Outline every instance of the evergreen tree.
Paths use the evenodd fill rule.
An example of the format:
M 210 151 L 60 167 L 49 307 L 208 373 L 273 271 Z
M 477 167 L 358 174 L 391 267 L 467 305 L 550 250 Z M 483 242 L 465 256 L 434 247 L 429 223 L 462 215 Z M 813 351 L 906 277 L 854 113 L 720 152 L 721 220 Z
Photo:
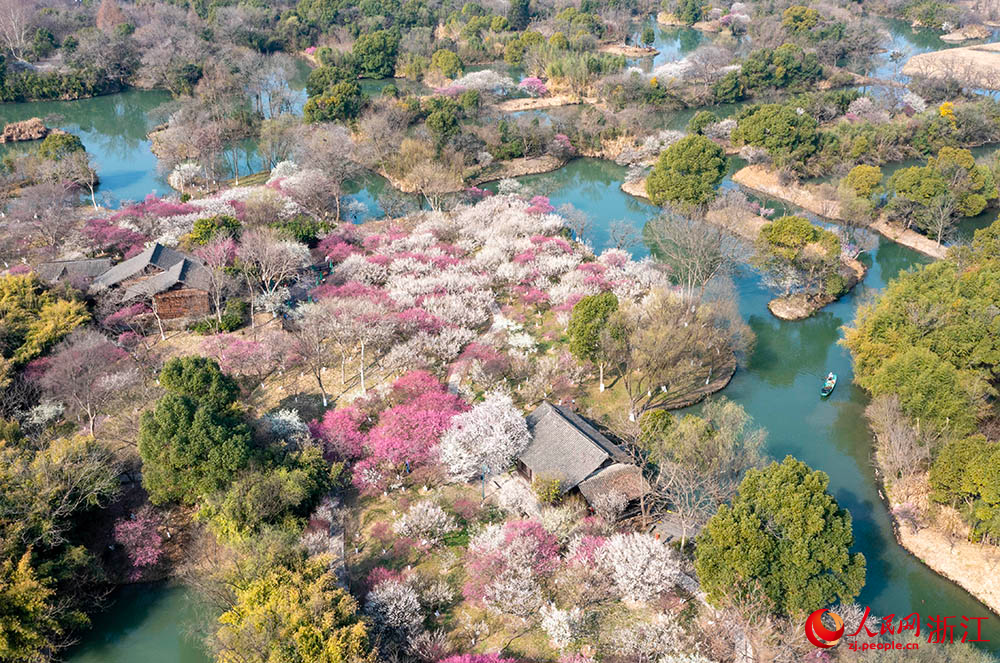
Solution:
M 718 605 L 734 593 L 745 594 L 758 589 L 769 599 L 776 613 L 799 617 L 837 601 L 848 602 L 858 595 L 865 582 L 865 559 L 862 554 L 849 552 L 853 542 L 851 517 L 827 491 L 829 480 L 825 473 L 812 470 L 800 461 L 789 456 L 780 464 L 776 462 L 761 470 L 749 470 L 730 506 L 722 506 L 710 520 L 697 541 L 695 568 L 710 601 Z

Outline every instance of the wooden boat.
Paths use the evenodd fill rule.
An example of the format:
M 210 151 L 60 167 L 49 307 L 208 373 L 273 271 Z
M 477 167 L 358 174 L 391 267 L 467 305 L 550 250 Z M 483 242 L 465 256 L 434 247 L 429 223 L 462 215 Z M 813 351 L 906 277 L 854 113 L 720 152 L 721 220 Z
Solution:
M 827 376 L 823 385 L 820 392 L 821 397 L 826 397 L 830 395 L 834 389 L 836 385 L 837 381 L 837 375 L 831 372 Z

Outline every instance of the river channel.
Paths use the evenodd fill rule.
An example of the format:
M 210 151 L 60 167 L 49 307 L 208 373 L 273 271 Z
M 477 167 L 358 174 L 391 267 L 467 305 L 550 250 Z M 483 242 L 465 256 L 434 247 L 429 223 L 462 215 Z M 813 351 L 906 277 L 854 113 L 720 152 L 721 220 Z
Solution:
M 925 615 L 988 616 L 983 636 L 1000 648 L 1000 625 L 996 616 L 964 590 L 934 573 L 896 544 L 887 510 L 880 498 L 871 463 L 871 436 L 862 413 L 869 399 L 854 383 L 850 355 L 839 343 L 843 325 L 853 322 L 859 305 L 902 271 L 926 262 L 921 255 L 882 239 L 876 249 L 862 258 L 871 265 L 865 280 L 848 295 L 805 321 L 785 322 L 772 317 L 765 306 L 771 295 L 753 270 L 744 267 L 735 275 L 741 311 L 757 336 L 754 350 L 721 395 L 740 403 L 768 433 L 767 453 L 779 460 L 789 453 L 830 476 L 830 490 L 853 515 L 855 546 L 867 558 L 867 582 L 858 601 L 879 615 L 919 612 Z M 0 124 L 35 116 L 54 118 L 53 124 L 78 134 L 97 162 L 104 192 L 112 205 L 169 190 L 148 147 L 149 112 L 170 99 L 165 92 L 136 90 L 89 100 L 0 105 Z M 94 625 L 67 659 L 73 663 L 131 663 L 139 658 L 146 663 L 209 663 L 195 633 L 210 626 L 191 593 L 182 587 L 160 584 L 128 587 L 111 596 L 111 608 L 94 617 Z M 627 170 L 607 161 L 578 158 L 556 172 L 520 178 L 527 190 L 548 195 L 555 206 L 568 203 L 588 215 L 592 223 L 590 240 L 597 249 L 607 245 L 612 221 L 625 221 L 638 230 L 657 213 L 654 207 L 619 190 Z M 658 27 L 656 45 L 663 54 L 652 66 L 684 56 L 702 40 L 700 33 Z M 891 28 L 893 48 L 903 47 L 911 53 L 940 47 L 937 39 L 895 23 Z M 384 183 L 372 180 L 356 185 L 351 198 L 364 205 L 358 220 L 379 214 L 376 198 Z M 838 387 L 829 399 L 819 400 L 820 377 L 830 370 L 840 374 Z M 963 236 L 992 219 L 983 217 L 965 224 Z M 638 258 L 648 252 L 640 245 L 632 251 Z M 734 158 L 731 171 L 740 164 Z

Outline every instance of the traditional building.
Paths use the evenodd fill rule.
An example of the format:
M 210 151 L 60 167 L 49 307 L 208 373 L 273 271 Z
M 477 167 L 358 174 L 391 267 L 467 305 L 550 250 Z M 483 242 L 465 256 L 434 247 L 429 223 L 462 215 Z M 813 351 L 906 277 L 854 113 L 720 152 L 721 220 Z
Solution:
M 34 270 L 40 279 L 48 283 L 66 282 L 75 287 L 83 288 L 88 287 L 95 278 L 106 272 L 111 268 L 113 263 L 111 258 L 97 258 L 93 259 L 84 259 L 53 261 L 39 264 Z
M 123 288 L 123 302 L 139 299 L 151 300 L 160 318 L 165 320 L 205 316 L 211 312 L 209 293 L 210 285 L 210 274 L 197 258 L 156 243 L 142 252 L 112 267 L 96 278 L 90 286 L 91 293 L 110 288 Z
M 527 424 L 533 440 L 516 462 L 519 472 L 531 482 L 535 479 L 558 480 L 564 494 L 577 489 L 591 505 L 598 504 L 602 497 L 617 492 L 633 503 L 649 492 L 650 488 L 639 467 L 633 464 L 628 454 L 570 409 L 544 402 L 527 416 Z

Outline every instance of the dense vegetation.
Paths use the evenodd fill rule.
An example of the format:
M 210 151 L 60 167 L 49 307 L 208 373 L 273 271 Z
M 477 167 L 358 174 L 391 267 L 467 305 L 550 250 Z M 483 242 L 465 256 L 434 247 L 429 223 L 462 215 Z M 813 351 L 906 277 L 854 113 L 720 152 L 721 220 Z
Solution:
M 935 2 L 886 5 L 735 3 L 724 9 L 689 0 L 621 3 L 617 0 L 476 2 L 338 0 L 86 2 L 45 7 L 0 0 L 0 101 L 78 98 L 137 86 L 169 90 L 175 98 L 154 113 L 153 149 L 178 196 L 153 196 L 108 210 L 98 206 L 96 168 L 78 136 L 60 133 L 4 154 L 0 175 L 0 491 L 0 661 L 48 662 L 86 627 L 96 596 L 115 585 L 178 576 L 198 592 L 213 612 L 200 634 L 217 662 L 364 663 L 401 660 L 435 663 L 705 663 L 738 660 L 748 647 L 768 661 L 799 661 L 817 652 L 801 639 L 801 617 L 830 605 L 858 628 L 866 559 L 853 553 L 852 518 L 830 493 L 828 476 L 791 457 L 768 465 L 764 432 L 734 401 L 708 398 L 695 414 L 670 415 L 724 387 L 754 342 L 729 276 L 748 261 L 775 290 L 827 302 L 847 289 L 844 267 L 862 252 L 849 230 L 830 231 L 794 214 L 778 215 L 736 191 L 718 190 L 734 155 L 778 170 L 779 181 L 830 173 L 854 231 L 881 215 L 944 242 L 957 219 L 978 215 L 997 202 L 997 166 L 976 162 L 968 147 L 1000 140 L 1000 102 L 975 96 L 954 80 L 903 79 L 897 54 L 878 55 L 884 41 L 876 10 L 938 26 L 975 17 Z M 1000 224 L 939 262 L 896 280 L 847 333 L 859 384 L 875 396 L 868 412 L 878 438 L 875 455 L 895 502 L 962 516 L 973 539 L 995 541 L 1000 533 L 995 434 Z M 623 447 L 627 482 L 586 494 L 551 476 L 518 479 L 515 462 L 533 440 L 524 416 L 545 400 L 572 408 Z M 618 160 L 661 210 L 641 234 L 653 257 L 638 261 L 627 251 L 639 238 L 612 225 L 607 246 L 595 245 L 594 221 L 515 175 L 556 168 L 580 155 Z M 173 319 L 169 300 L 120 287 L 94 288 L 87 272 L 48 283 L 49 259 L 134 257 L 154 242 L 189 253 L 200 265 L 198 314 Z M 657 44 L 660 19 L 706 30 L 681 32 L 681 53 L 655 66 L 628 47 Z M 366 170 L 387 177 L 377 221 L 345 193 Z M 884 179 L 880 166 L 906 158 L 927 160 Z M 972 660 L 975 651 L 957 644 L 939 659 Z M 859 80 L 877 69 L 909 88 Z M 831 658 L 863 662 L 867 655 L 841 646 Z M 661 110 L 699 108 L 683 121 Z
M 993 400 L 1000 357 L 996 346 L 997 322 L 990 313 L 1000 302 L 996 286 L 998 268 L 997 231 L 997 223 L 977 232 L 971 246 L 954 248 L 948 258 L 896 278 L 876 303 L 862 308 L 854 327 L 848 330 L 845 341 L 854 356 L 856 381 L 877 398 L 897 398 L 902 425 L 916 432 L 904 437 L 905 445 L 893 451 L 893 457 L 911 455 L 911 461 L 892 460 L 893 482 L 931 466 L 930 480 L 937 500 L 959 507 L 977 537 L 997 537 L 988 489 L 989 480 L 972 478 L 991 465 L 982 454 L 990 454 L 992 446 L 978 431 L 991 435 L 994 428 Z M 875 427 L 887 427 L 886 414 Z

